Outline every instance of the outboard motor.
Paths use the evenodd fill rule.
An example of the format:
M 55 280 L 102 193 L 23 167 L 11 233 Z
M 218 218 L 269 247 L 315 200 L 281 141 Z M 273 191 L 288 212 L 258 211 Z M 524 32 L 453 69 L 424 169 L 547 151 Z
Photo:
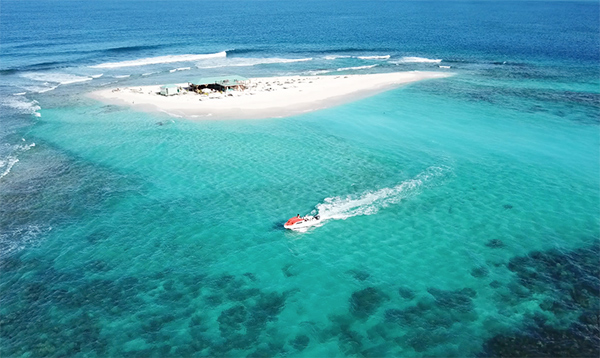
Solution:
M 317 220 L 320 220 L 320 215 L 315 215 L 315 217 L 313 217 Z

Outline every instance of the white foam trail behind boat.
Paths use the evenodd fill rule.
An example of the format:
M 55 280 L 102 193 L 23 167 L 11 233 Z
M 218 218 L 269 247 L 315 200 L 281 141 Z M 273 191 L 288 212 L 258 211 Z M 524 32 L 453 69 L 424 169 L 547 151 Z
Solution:
M 423 188 L 432 184 L 433 179 L 444 177 L 451 170 L 446 167 L 430 167 L 412 179 L 407 180 L 391 188 L 385 188 L 374 191 L 368 191 L 355 195 L 349 195 L 345 197 L 340 196 L 336 197 L 326 198 L 323 203 L 317 205 L 316 209 L 322 221 L 345 219 L 355 216 L 364 215 L 371 215 L 376 213 L 381 209 L 400 202 L 401 200 L 418 195 Z

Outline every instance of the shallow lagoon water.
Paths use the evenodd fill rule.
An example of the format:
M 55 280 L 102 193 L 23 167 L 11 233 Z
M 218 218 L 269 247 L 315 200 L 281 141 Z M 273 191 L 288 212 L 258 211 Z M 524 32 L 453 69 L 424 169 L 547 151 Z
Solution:
M 245 121 L 189 121 L 162 114 L 153 115 L 98 103 L 81 95 L 84 84 L 64 84 L 49 92 L 25 94 L 21 107 L 4 105 L 2 160 L 19 159 L 0 180 L 0 199 L 2 203 L 0 341 L 3 356 L 301 356 L 514 356 L 526 351 L 534 355 L 598 356 L 598 307 L 599 159 L 597 65 L 584 56 L 577 61 L 559 51 L 555 58 L 509 63 L 473 52 L 468 55 L 446 48 L 440 56 L 457 69 L 454 77 L 417 83 L 353 103 L 295 117 Z M 248 72 L 269 75 L 323 70 L 322 65 L 306 62 L 252 65 Z M 346 48 L 342 53 L 324 45 L 318 56 L 350 56 L 327 62 L 330 69 L 365 65 L 359 56 L 373 55 L 373 51 Z M 283 230 L 282 225 L 292 215 L 321 213 L 325 223 L 302 234 Z M 56 71 L 80 73 L 90 65 L 151 56 L 125 51 Z M 392 63 L 421 50 L 435 59 L 435 42 L 418 47 L 390 49 Z M 118 87 L 180 75 L 176 73 L 113 79 Z M 21 71 L 33 71 L 28 64 L 4 74 L 13 92 Z M 372 69 L 425 69 L 426 63 L 395 65 L 387 62 Z M 270 58 L 317 56 L 293 51 L 272 53 L 254 44 Z M 580 346 L 575 353 L 553 338 L 565 334 Z M 553 5 L 577 13 L 580 3 Z M 155 55 L 167 55 L 180 50 L 157 47 Z M 598 41 L 587 44 L 591 53 Z M 450 63 L 446 57 L 465 59 Z

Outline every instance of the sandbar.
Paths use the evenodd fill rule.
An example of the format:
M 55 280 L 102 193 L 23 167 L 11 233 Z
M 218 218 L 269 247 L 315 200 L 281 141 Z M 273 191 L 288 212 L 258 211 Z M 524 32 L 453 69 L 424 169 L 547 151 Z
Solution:
M 183 90 L 179 94 L 167 97 L 159 94 L 161 85 L 104 89 L 88 94 L 93 98 L 105 103 L 130 106 L 141 111 L 166 113 L 172 116 L 193 119 L 247 119 L 285 117 L 318 110 L 343 104 L 367 97 L 413 82 L 430 79 L 449 77 L 452 73 L 444 72 L 412 71 L 374 74 L 326 76 L 299 76 L 250 78 L 244 91 L 230 91 L 223 93 L 200 94 Z M 183 88 L 188 87 L 186 84 L 177 84 Z

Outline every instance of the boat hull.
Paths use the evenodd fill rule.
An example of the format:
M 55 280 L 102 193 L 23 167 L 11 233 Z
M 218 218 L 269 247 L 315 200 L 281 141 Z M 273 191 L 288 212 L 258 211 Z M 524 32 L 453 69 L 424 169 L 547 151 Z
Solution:
M 309 227 L 314 226 L 322 222 L 321 221 L 318 217 L 307 216 L 303 220 L 292 223 L 288 223 L 284 224 L 284 228 L 286 229 L 293 230 L 300 230 L 305 229 Z

